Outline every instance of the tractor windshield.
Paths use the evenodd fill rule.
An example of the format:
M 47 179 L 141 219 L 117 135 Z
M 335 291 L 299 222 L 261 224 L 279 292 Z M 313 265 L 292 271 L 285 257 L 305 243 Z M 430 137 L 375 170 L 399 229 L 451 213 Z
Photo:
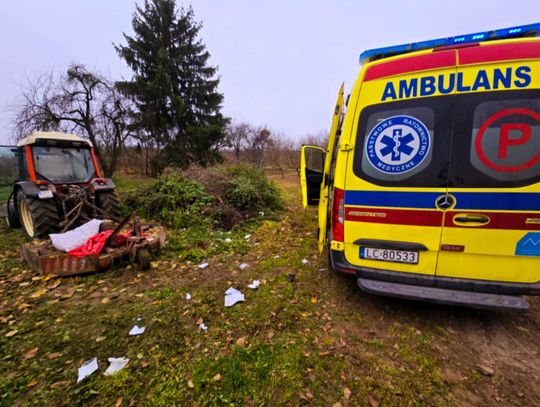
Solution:
M 32 148 L 36 175 L 40 178 L 44 178 L 55 184 L 62 183 L 68 183 L 87 182 L 94 176 L 95 170 L 91 155 L 90 150 L 86 148 L 67 148 L 47 146 L 33 146 Z

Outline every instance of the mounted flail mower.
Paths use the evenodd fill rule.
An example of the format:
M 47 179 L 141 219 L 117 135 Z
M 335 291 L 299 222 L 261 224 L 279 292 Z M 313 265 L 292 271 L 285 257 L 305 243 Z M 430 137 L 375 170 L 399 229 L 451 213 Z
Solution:
M 130 235 L 119 244 L 109 237 L 99 251 L 90 255 L 74 257 L 54 249 L 49 240 L 36 241 L 23 245 L 22 254 L 31 266 L 43 274 L 78 274 L 106 268 L 118 257 L 128 257 L 139 264 L 142 269 L 150 267 L 150 250 L 159 249 L 164 240 L 163 230 L 140 225 L 138 218 L 133 214 L 121 221 L 119 201 L 115 192 L 115 184 L 111 179 L 102 177 L 91 142 L 74 135 L 55 132 L 36 132 L 20 141 L 16 147 L 0 147 L 0 180 L 6 186 L 6 180 L 12 180 L 6 207 L 6 221 L 10 228 L 21 227 L 31 239 L 44 238 L 50 234 L 66 232 L 93 219 L 108 220 L 102 224 L 107 225 L 115 237 L 120 233 Z M 133 218 L 133 224 L 128 223 Z

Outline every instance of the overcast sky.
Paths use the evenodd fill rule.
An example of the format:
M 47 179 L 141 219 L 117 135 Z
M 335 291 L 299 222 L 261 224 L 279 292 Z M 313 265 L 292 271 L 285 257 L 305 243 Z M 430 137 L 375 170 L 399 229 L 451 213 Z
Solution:
M 193 0 L 177 3 L 181 5 L 192 4 L 197 19 L 203 22 L 202 38 L 212 56 L 211 63 L 218 66 L 221 79 L 220 89 L 225 96 L 224 113 L 236 121 L 248 121 L 255 125 L 266 125 L 295 139 L 329 128 L 332 110 L 339 85 L 344 81 L 349 91 L 359 69 L 358 56 L 364 49 L 531 23 L 540 20 L 540 0 L 482 0 L 454 0 L 450 1 L 424 0 L 395 1 L 385 0 L 288 0 L 257 1 L 253 0 Z M 111 43 L 123 43 L 122 32 L 131 32 L 131 21 L 135 0 L 0 0 L 0 142 L 7 143 L 11 114 L 6 108 L 14 103 L 20 91 L 19 86 L 24 80 L 52 70 L 60 72 L 73 62 L 81 63 L 117 79 L 130 77 L 130 70 L 116 55 Z

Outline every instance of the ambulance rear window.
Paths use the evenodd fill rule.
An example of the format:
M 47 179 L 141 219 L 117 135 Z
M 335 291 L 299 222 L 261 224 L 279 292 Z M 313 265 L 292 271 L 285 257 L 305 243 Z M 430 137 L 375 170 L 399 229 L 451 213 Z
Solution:
M 447 181 L 450 147 L 450 133 L 452 125 L 451 107 L 452 96 L 410 100 L 373 105 L 365 108 L 361 113 L 354 158 L 353 169 L 356 175 L 377 185 L 404 187 L 444 187 Z
M 450 168 L 449 186 L 458 187 L 519 187 L 540 181 L 540 91 L 507 91 L 505 92 L 487 92 L 470 95 L 460 95 L 456 97 L 456 106 L 453 150 Z

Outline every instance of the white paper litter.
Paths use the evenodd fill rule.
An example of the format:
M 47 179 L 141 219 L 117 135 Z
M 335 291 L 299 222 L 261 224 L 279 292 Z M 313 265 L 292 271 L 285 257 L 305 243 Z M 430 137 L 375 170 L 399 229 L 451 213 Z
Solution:
M 199 329 L 205 332 L 209 329 L 208 328 L 204 322 L 203 322 L 199 324 Z
M 206 269 L 209 265 L 209 263 L 205 263 L 207 262 L 203 263 L 202 263 L 197 266 L 201 269 Z
M 140 327 L 137 325 L 135 325 L 129 332 L 129 336 L 134 336 L 143 334 L 145 331 L 145 327 Z
M 232 241 L 232 239 L 231 238 L 228 238 L 224 239 L 224 242 L 229 243 L 233 242 Z
M 104 375 L 111 375 L 121 370 L 126 366 L 130 359 L 122 357 L 120 358 L 115 358 L 111 357 L 107 359 L 110 363 L 109 367 L 108 367 L 104 373 Z
M 242 270 L 242 271 L 249 267 L 250 266 L 246 263 L 241 263 L 239 266 L 240 270 Z
M 99 233 L 99 228 L 103 220 L 93 219 L 74 229 L 64 233 L 52 234 L 49 235 L 53 246 L 58 250 L 68 252 L 84 245 L 89 238 Z
M 260 285 L 260 280 L 253 280 L 253 282 L 247 286 L 249 287 L 247 288 L 253 289 L 257 289 Z
M 187 301 L 190 301 L 191 299 L 192 298 L 190 293 L 186 293 L 186 296 L 185 297 Z
M 251 234 L 246 234 L 244 237 L 245 240 L 249 240 L 251 236 Z
M 310 262 L 308 260 L 304 258 L 302 261 L 303 264 L 307 264 Z
M 244 294 L 234 288 L 231 287 L 225 291 L 224 307 L 230 307 L 234 305 L 239 302 L 244 302 L 245 298 Z
M 79 383 L 80 382 L 93 373 L 98 369 L 98 362 L 96 357 L 94 358 L 83 363 L 83 364 L 78 370 L 78 376 L 77 383 Z

